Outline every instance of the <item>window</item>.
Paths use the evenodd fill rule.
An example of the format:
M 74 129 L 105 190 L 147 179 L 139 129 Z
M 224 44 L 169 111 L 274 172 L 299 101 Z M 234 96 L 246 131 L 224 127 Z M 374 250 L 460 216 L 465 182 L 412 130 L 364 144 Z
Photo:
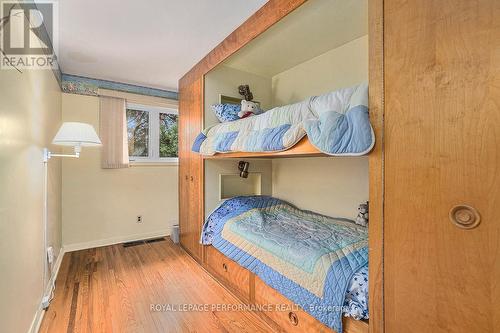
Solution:
M 130 161 L 145 162 L 178 162 L 178 111 L 161 107 L 152 107 L 143 105 L 128 103 L 126 112 L 129 156 Z

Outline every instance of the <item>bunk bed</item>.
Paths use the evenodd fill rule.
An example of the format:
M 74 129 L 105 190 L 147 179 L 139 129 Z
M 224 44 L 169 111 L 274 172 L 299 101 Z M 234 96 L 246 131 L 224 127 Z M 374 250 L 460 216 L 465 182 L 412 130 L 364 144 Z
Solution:
M 232 287 L 235 292 L 251 302 L 266 304 L 270 302 L 287 304 L 296 311 L 286 311 L 285 315 L 273 312 L 269 315 L 289 331 L 315 330 L 328 332 L 330 328 L 338 332 L 366 332 L 368 327 L 368 228 L 348 219 L 328 217 L 308 211 L 303 211 L 282 200 L 268 196 L 240 196 L 227 199 L 206 218 L 199 242 L 212 248 L 207 251 L 209 270 Z M 368 153 L 374 145 L 374 134 L 368 117 L 368 85 L 363 83 L 358 85 L 307 98 L 300 102 L 275 108 L 256 116 L 216 124 L 207 128 L 198 135 L 192 145 L 192 151 L 203 155 L 205 159 L 219 159 L 241 157 L 263 157 L 360 156 Z M 274 295 L 270 300 L 268 295 Z
M 322 292 L 319 284 L 313 293 L 292 279 L 277 267 L 265 273 L 255 251 L 248 255 L 234 249 L 222 235 L 228 219 L 221 211 L 234 213 L 238 210 L 230 205 L 236 201 L 272 202 L 291 207 L 277 198 L 265 196 L 240 198 L 231 197 L 218 205 L 215 186 L 221 186 L 221 175 L 232 173 L 238 158 L 262 160 L 252 162 L 252 172 L 273 173 L 278 169 L 261 167 L 266 163 L 286 164 L 279 158 L 345 156 L 361 156 L 369 153 L 374 146 L 375 137 L 368 115 L 368 84 L 362 84 L 335 91 L 331 90 L 366 81 L 365 64 L 365 53 L 364 42 L 357 43 L 360 47 L 345 53 L 351 57 L 334 69 L 327 67 L 317 76 L 328 76 L 328 80 L 319 80 L 312 76 L 304 77 L 303 84 L 286 86 L 286 94 L 279 96 L 274 94 L 279 81 L 274 79 L 274 75 L 305 62 L 366 34 L 366 1 L 336 2 L 325 0 L 313 2 L 272 0 L 267 3 L 259 13 L 234 32 L 187 74 L 180 80 L 179 156 L 180 236 L 181 246 L 217 280 L 277 331 L 297 333 L 307 332 L 368 333 L 370 325 L 367 314 L 349 292 L 356 293 L 351 285 L 354 278 L 367 279 L 367 260 L 362 260 L 348 272 L 335 293 L 335 301 L 317 296 Z M 230 122 L 222 122 L 211 110 L 211 105 L 224 103 L 220 96 L 237 97 L 239 84 L 249 84 L 261 106 L 269 110 L 261 114 Z M 344 306 L 344 300 L 358 310 L 358 314 L 335 311 L 323 315 L 307 308 L 307 304 Z M 322 217 L 336 225 L 348 223 L 362 236 L 359 242 L 366 245 L 368 228 L 354 225 L 352 221 Z M 360 258 L 367 259 L 369 247 L 362 245 Z M 309 36 L 317 36 L 309 44 L 297 42 Z M 316 219 L 321 215 L 297 210 L 297 214 L 305 214 Z M 258 247 L 247 242 L 238 244 L 243 248 Z M 257 208 L 246 202 L 246 211 L 242 215 Z M 273 73 L 265 73 L 273 66 L 280 67 Z M 269 304 L 277 306 L 277 312 L 265 307 Z M 278 247 L 273 250 L 286 252 L 287 247 Z M 311 14 L 316 16 L 315 25 L 310 22 Z M 287 290 L 280 288 L 284 284 L 294 287 Z M 335 278 L 330 278 L 327 289 L 334 283 Z M 343 29 L 344 24 L 352 24 L 351 29 Z M 242 73 L 233 75 L 227 68 Z M 358 203 L 369 198 L 366 193 Z M 305 88 L 297 94 L 294 88 Z M 361 297 L 367 297 L 366 287 Z M 343 17 L 349 17 L 349 22 L 343 21 Z M 367 162 L 363 158 L 352 160 Z M 255 79 L 253 73 L 262 79 Z M 261 238 L 257 243 L 266 241 Z

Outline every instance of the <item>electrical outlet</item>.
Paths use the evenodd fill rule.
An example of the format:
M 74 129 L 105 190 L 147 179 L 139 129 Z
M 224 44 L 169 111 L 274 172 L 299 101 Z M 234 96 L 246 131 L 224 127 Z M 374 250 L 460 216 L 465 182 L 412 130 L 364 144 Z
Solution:
M 138 215 L 137 218 L 136 222 L 138 223 L 142 223 L 142 215 Z
M 50 265 L 51 264 L 54 262 L 54 251 L 53 247 L 48 247 L 47 250 L 47 259 Z

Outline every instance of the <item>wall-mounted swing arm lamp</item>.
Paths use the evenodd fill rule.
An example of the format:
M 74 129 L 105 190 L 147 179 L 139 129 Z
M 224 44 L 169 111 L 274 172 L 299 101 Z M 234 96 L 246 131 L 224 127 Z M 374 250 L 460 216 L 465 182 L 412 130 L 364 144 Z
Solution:
M 50 264 L 53 259 L 49 254 L 47 240 L 48 208 L 48 162 L 51 157 L 66 157 L 79 158 L 82 146 L 100 146 L 102 143 L 94 129 L 91 125 L 85 123 L 73 122 L 64 122 L 59 129 L 52 142 L 53 145 L 70 146 L 74 147 L 74 154 L 55 154 L 50 152 L 48 148 L 44 148 L 43 153 L 44 177 L 44 196 L 43 237 L 43 276 L 42 280 L 43 294 L 41 303 L 43 310 L 48 307 L 54 295 L 55 284 L 54 279 L 48 287 L 46 281 L 48 269 L 48 261 Z
M 91 125 L 85 123 L 75 122 L 64 122 L 61 126 L 51 144 L 65 146 L 72 146 L 74 149 L 74 154 L 55 154 L 49 151 L 48 148 L 44 148 L 44 162 L 46 163 L 52 157 L 66 157 L 79 158 L 82 146 L 99 146 L 102 144 L 97 134 Z

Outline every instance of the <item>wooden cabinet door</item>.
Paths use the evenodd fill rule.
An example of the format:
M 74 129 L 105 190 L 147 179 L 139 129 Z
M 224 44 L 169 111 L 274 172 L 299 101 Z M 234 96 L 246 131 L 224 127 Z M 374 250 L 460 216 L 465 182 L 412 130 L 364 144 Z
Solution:
M 188 239 L 190 225 L 188 224 L 189 218 L 189 186 L 190 168 L 189 159 L 190 151 L 188 146 L 189 142 L 189 122 L 190 104 L 189 100 L 190 96 L 189 89 L 181 88 L 179 92 L 179 115 L 178 138 L 179 142 L 178 144 L 179 150 L 178 154 L 179 160 L 179 217 L 180 239 L 181 246 L 188 247 Z
M 385 194 L 384 215 L 384 273 L 385 331 L 389 333 L 412 332 L 500 332 L 500 167 L 500 0 L 415 1 L 384 0 L 385 37 Z M 480 224 L 472 229 L 464 229 L 456 226 L 449 217 L 451 207 L 464 204 L 473 207 L 480 213 Z M 461 217 L 463 223 L 468 220 L 466 210 Z
M 182 145 L 183 155 L 180 161 L 180 168 L 183 172 L 188 171 L 181 176 L 180 183 L 179 204 L 181 223 L 181 245 L 196 259 L 201 260 L 201 246 L 199 242 L 203 217 L 202 213 L 203 201 L 202 193 L 203 185 L 203 161 L 200 155 L 191 151 L 191 147 L 196 137 L 202 131 L 202 117 L 203 113 L 202 106 L 203 93 L 202 86 L 203 79 L 200 78 L 189 85 L 180 89 L 180 95 L 179 99 L 181 111 L 185 113 L 181 120 L 185 125 L 181 126 L 182 134 Z
M 191 147 L 196 138 L 202 130 L 203 122 L 203 76 L 192 84 L 193 97 L 192 106 L 190 114 L 190 138 L 189 142 L 190 156 L 190 182 L 189 215 L 189 222 L 191 226 L 191 247 L 190 251 L 193 256 L 201 262 L 202 257 L 202 247 L 200 243 L 201 230 L 203 222 L 203 213 L 204 201 L 203 197 L 204 179 L 203 160 L 200 154 L 191 151 Z

